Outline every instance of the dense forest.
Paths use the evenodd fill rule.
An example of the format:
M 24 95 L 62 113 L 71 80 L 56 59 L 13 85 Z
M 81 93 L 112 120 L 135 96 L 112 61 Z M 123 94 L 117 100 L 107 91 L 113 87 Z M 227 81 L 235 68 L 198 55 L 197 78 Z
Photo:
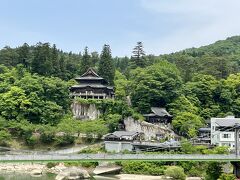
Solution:
M 34 145 L 39 139 L 32 134 L 41 133 L 40 141 L 48 143 L 53 141 L 62 144 L 71 142 L 75 139 L 70 135 L 74 133 L 87 133 L 90 137 L 93 133 L 100 136 L 110 131 L 116 130 L 118 122 L 127 116 L 132 116 L 136 119 L 142 119 L 141 114 L 150 112 L 150 106 L 165 107 L 174 115 L 173 126 L 176 132 L 188 138 L 196 136 L 197 128 L 205 126 L 210 117 L 222 117 L 232 114 L 240 118 L 240 36 L 235 36 L 204 47 L 187 49 L 179 52 L 157 56 L 153 55 L 147 55 L 144 51 L 143 43 L 139 42 L 133 49 L 132 57 L 112 57 L 110 45 L 104 45 L 101 52 L 90 52 L 87 46 L 82 53 L 76 54 L 71 52 L 67 53 L 48 43 L 38 43 L 34 45 L 23 44 L 15 49 L 7 46 L 0 50 L 0 144 L 5 144 L 14 136 L 20 137 L 25 140 L 27 144 Z M 75 83 L 74 78 L 86 71 L 90 67 L 94 67 L 100 75 L 106 79 L 110 85 L 114 85 L 116 98 L 114 102 L 110 101 L 102 102 L 101 107 L 104 113 L 102 117 L 94 122 L 81 122 L 73 120 L 70 109 L 69 87 Z M 132 108 L 126 105 L 126 96 L 131 98 Z M 65 132 L 66 136 L 55 137 L 56 132 Z

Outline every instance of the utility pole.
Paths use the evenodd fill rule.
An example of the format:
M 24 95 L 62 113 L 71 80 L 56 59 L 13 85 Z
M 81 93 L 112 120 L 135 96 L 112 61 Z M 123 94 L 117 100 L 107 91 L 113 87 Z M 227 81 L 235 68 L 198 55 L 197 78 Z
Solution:
M 237 123 L 233 126 L 235 133 L 235 151 L 236 159 L 238 158 L 239 154 L 239 140 L 240 124 L 238 123 Z M 233 166 L 234 170 L 233 171 L 236 177 L 239 178 L 240 176 L 240 169 L 239 162 L 235 161 L 236 162 L 231 162 Z
M 235 134 L 235 155 L 238 156 L 239 154 L 239 136 L 240 128 L 240 124 L 236 123 L 234 126 Z

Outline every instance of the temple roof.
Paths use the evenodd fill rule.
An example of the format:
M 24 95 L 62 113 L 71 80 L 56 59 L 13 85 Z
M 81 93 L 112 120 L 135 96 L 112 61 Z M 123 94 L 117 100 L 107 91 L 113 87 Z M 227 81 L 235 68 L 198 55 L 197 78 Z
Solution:
M 70 88 L 81 88 L 88 87 L 99 88 L 103 88 L 112 89 L 113 91 L 113 87 L 111 86 L 107 86 L 100 84 L 80 84 L 78 85 L 74 85 Z
M 167 116 L 172 117 L 172 115 L 171 115 L 167 112 L 165 108 L 151 107 L 151 111 L 155 114 L 161 117 Z
M 88 68 L 88 69 L 85 73 L 80 76 L 82 77 L 100 77 L 93 68 Z
M 88 70 L 83 74 L 79 77 L 78 77 L 74 79 L 78 81 L 81 80 L 79 81 L 86 80 L 99 80 L 104 82 L 102 83 L 106 83 L 106 80 L 98 75 L 94 69 L 92 68 L 88 68 Z

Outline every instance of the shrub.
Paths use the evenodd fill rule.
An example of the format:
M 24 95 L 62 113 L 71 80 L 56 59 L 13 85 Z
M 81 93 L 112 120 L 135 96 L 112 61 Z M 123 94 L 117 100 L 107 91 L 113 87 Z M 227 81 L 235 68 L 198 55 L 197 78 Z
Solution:
M 55 138 L 57 145 L 61 146 L 70 145 L 74 143 L 75 141 L 75 137 L 68 134 L 64 134 L 66 135 L 55 137 Z
M 206 170 L 206 175 L 205 179 L 208 180 L 215 180 L 219 178 L 222 173 L 222 166 L 221 166 L 222 164 L 218 162 L 209 162 Z
M 93 167 L 94 169 L 97 165 L 98 167 L 98 162 L 65 162 L 64 165 L 67 166 L 79 166 L 88 168 Z
M 26 140 L 27 145 L 32 146 L 32 147 L 35 146 L 38 142 L 38 137 L 34 135 L 33 135 L 28 138 Z
M 40 140 L 42 143 L 46 143 L 46 144 L 54 142 L 55 135 L 54 134 L 44 133 L 42 135 L 41 133 Z
M 125 161 L 120 163 L 122 167 L 122 171 L 125 173 L 134 174 L 138 174 L 155 175 L 163 175 L 165 168 L 160 162 L 152 162 L 134 161 Z
M 174 166 L 169 166 L 164 172 L 165 175 L 171 177 L 175 180 L 185 180 L 186 178 L 186 176 L 182 167 Z
M 57 165 L 59 164 L 54 162 L 53 162 L 49 162 L 46 164 L 47 168 L 51 168 L 56 166 Z
M 9 142 L 11 139 L 11 135 L 8 131 L 4 130 L 1 130 L 0 133 L 0 145 L 5 146 L 7 146 Z
M 228 174 L 225 173 L 221 174 L 221 175 L 218 180 L 235 180 L 236 179 L 235 175 L 231 174 Z

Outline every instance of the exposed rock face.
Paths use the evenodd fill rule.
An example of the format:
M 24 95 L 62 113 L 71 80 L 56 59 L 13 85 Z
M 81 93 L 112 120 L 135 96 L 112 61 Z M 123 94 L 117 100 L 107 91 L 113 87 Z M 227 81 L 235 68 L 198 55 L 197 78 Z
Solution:
M 30 174 L 34 173 L 34 174 L 38 172 L 38 175 L 41 171 L 41 173 L 45 171 L 45 164 L 37 163 L 32 163 L 34 164 L 30 163 L 1 163 L 0 166 L 0 171 L 17 172 L 26 173 Z
M 100 114 L 100 111 L 97 109 L 95 104 L 84 104 L 76 102 L 73 102 L 72 106 L 72 110 L 74 117 L 74 118 L 79 119 L 88 119 L 93 120 L 98 118 Z
M 143 121 L 134 120 L 133 118 L 129 117 L 124 120 L 125 128 L 126 131 L 132 131 L 143 132 L 145 137 L 144 136 L 145 140 L 150 140 L 157 137 L 155 136 L 158 134 L 164 134 L 165 136 L 169 135 L 170 136 L 174 136 L 174 132 L 169 128 L 167 126 L 159 125 L 152 124 L 147 122 Z
M 31 175 L 36 176 L 38 176 L 42 175 L 42 169 L 35 169 L 31 171 Z
M 56 176 L 55 180 L 74 180 L 89 179 L 90 177 L 87 171 L 82 169 L 80 169 L 76 167 L 70 167 L 72 168 L 68 168 L 61 172 Z
M 99 166 L 98 166 L 94 169 L 93 173 L 96 175 L 107 174 L 119 174 L 120 170 L 121 172 L 122 167 L 121 166 L 113 165 L 115 166 L 111 165 L 110 166 L 108 165 L 105 166 L 101 165 Z

